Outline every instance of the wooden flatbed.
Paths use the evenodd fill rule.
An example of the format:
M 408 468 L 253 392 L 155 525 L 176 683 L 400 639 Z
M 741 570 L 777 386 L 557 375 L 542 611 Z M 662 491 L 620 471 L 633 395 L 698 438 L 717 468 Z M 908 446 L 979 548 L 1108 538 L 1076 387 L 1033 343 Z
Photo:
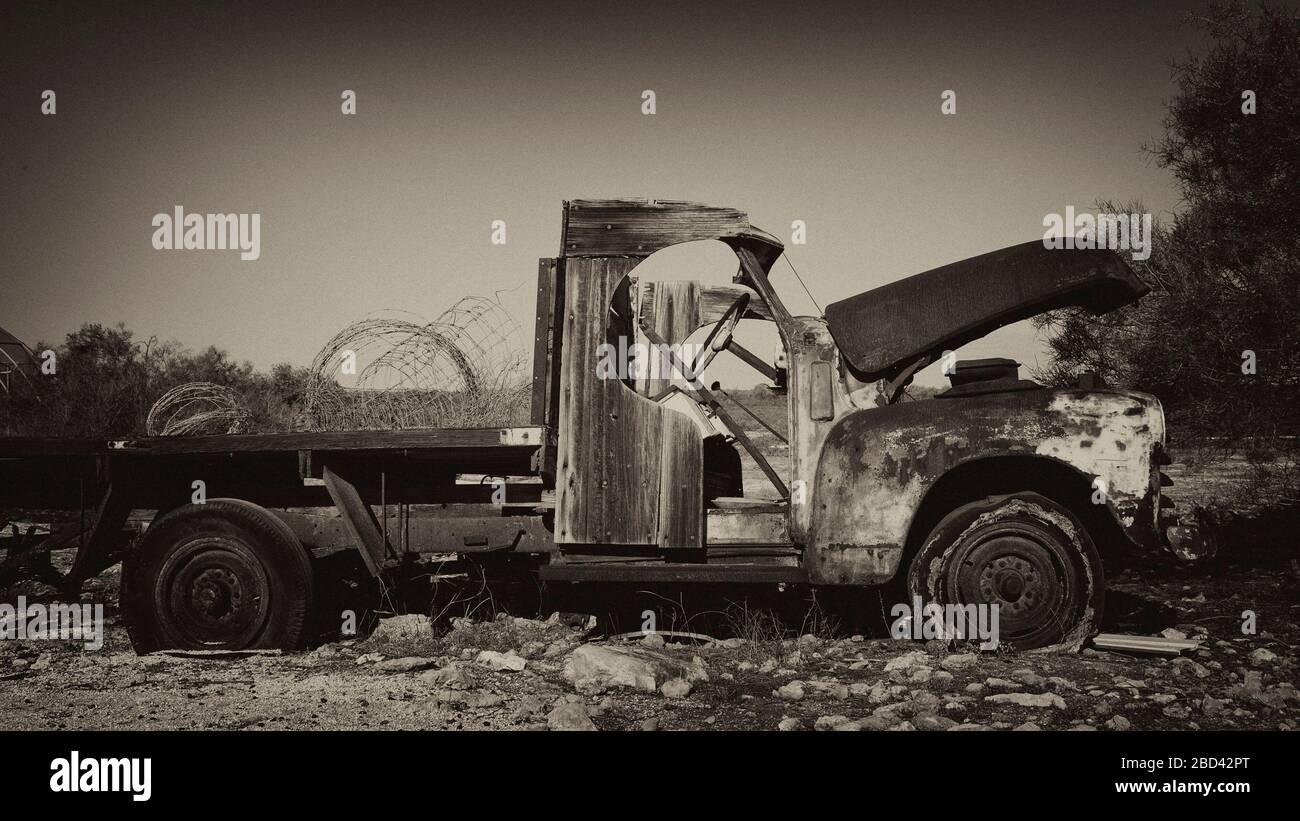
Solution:
M 301 450 L 345 452 L 368 451 L 436 451 L 459 450 L 470 452 L 486 449 L 495 451 L 502 448 L 535 449 L 544 442 L 545 429 L 540 426 L 502 428 L 428 429 L 372 431 L 347 431 L 169 437 L 145 437 L 122 439 L 26 438 L 0 438 L 0 459 L 58 456 L 104 456 L 122 453 L 168 455 L 296 452 Z

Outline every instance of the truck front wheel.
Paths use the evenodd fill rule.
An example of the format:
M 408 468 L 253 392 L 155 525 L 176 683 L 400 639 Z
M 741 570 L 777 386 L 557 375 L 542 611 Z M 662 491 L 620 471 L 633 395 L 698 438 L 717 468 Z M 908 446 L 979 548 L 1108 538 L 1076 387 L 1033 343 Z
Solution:
M 1101 562 L 1089 534 L 1067 508 L 1039 494 L 1025 492 L 1007 496 L 991 497 L 962 506 L 949 514 L 932 530 L 909 568 L 906 587 L 910 598 L 940 605 L 997 605 L 999 642 L 1021 650 L 1060 644 L 1076 649 L 1093 633 L 1101 618 L 1104 584 Z
M 140 545 L 128 554 L 123 563 L 121 608 L 133 646 L 139 654 L 161 649 L 299 649 L 307 643 L 313 586 L 310 559 L 290 529 L 270 512 L 254 504 L 234 499 L 213 499 L 204 504 L 187 505 L 164 514 L 149 526 Z

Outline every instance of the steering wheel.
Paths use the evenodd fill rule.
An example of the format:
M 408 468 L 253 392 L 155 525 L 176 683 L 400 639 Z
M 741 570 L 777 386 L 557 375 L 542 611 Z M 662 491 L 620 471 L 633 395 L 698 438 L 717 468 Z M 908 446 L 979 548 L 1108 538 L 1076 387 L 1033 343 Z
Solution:
M 703 343 L 699 354 L 693 358 L 689 366 L 691 373 L 696 379 L 710 363 L 716 354 L 726 349 L 731 344 L 734 330 L 747 309 L 750 301 L 750 294 L 746 292 L 741 295 L 726 311 L 710 331 Z

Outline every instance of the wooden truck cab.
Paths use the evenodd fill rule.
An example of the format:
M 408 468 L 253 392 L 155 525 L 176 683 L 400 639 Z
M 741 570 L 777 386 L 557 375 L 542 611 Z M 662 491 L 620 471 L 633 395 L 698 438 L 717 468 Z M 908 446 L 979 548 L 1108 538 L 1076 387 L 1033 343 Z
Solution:
M 756 448 L 750 454 L 772 478 L 780 498 L 750 501 L 739 497 L 739 462 L 731 441 L 752 449 L 744 430 L 703 384 L 658 371 L 637 375 L 633 369 L 604 367 L 611 353 L 679 346 L 698 329 L 727 319 L 788 317 L 763 276 L 783 250 L 780 241 L 750 226 L 743 212 L 672 201 L 578 200 L 565 203 L 561 257 L 540 261 L 532 421 L 555 428 L 558 444 L 551 467 L 556 487 L 555 541 L 558 549 L 542 574 L 555 579 L 611 578 L 626 570 L 640 575 L 657 562 L 682 562 L 684 566 L 660 571 L 681 579 L 718 576 L 720 558 L 737 565 L 749 546 L 754 549 L 742 572 L 775 580 L 798 580 L 797 553 L 789 539 L 787 485 Z M 644 258 L 669 245 L 704 239 L 722 240 L 736 252 L 739 269 L 733 285 L 706 289 L 695 282 L 636 282 L 635 269 Z

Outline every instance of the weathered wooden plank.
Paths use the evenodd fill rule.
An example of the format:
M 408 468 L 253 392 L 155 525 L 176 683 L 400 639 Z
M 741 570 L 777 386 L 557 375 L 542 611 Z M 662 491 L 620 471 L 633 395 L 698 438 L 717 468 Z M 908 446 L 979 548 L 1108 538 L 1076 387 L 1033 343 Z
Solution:
M 636 200 L 575 200 L 566 202 L 562 247 L 566 256 L 616 256 L 633 255 L 646 256 L 666 246 L 694 240 L 739 236 L 751 230 L 746 213 L 735 209 L 714 207 L 694 202 L 640 199 Z
M 703 467 L 702 440 L 694 424 L 687 416 L 663 409 L 663 427 L 659 489 L 659 517 L 657 542 L 665 548 L 699 548 L 703 542 L 703 492 L 702 485 Z
M 661 422 L 662 410 L 647 401 L 636 396 L 624 385 L 616 383 L 621 394 L 618 398 L 618 421 L 610 435 L 611 444 L 609 466 L 610 489 L 605 501 L 606 531 L 622 531 L 620 543 L 641 544 L 656 544 L 657 538 Z
M 564 266 L 566 300 L 563 313 L 563 342 L 560 360 L 560 404 L 556 482 L 557 486 L 556 541 L 560 543 L 582 542 L 586 537 L 586 509 L 587 473 L 581 437 L 585 429 L 586 389 L 589 383 L 584 377 L 582 346 L 585 341 L 585 322 L 581 320 L 588 314 L 588 292 L 577 266 L 566 262 Z
M 772 314 L 762 297 L 756 290 L 743 285 L 733 284 L 701 288 L 699 303 L 699 323 L 706 324 L 717 322 L 735 302 L 746 293 L 751 297 L 743 318 L 772 320 Z
M 552 259 L 539 259 L 534 345 L 534 356 L 531 403 L 531 422 L 536 425 L 555 424 L 554 385 L 558 360 L 554 355 L 558 340 L 557 325 L 556 261 Z
M 100 455 L 108 452 L 109 444 L 105 439 L 37 437 L 0 437 L 0 459 L 12 458 L 65 456 L 85 456 Z
M 607 380 L 597 378 L 596 367 L 600 346 L 606 342 L 605 331 L 609 318 L 610 293 L 607 287 L 609 259 L 589 260 L 575 265 L 587 294 L 587 309 L 580 319 L 583 328 L 581 347 L 574 353 L 580 364 L 584 386 L 584 409 L 585 425 L 577 434 L 581 441 L 587 482 L 585 498 L 585 531 L 588 542 L 607 542 L 604 502 L 607 491 L 606 437 L 609 425 L 608 412 L 606 406 Z
M 80 440 L 83 455 L 129 452 L 135 454 L 178 454 L 312 451 L 413 450 L 436 450 L 442 448 L 480 448 L 533 447 L 544 443 L 544 429 L 537 426 L 509 428 L 476 428 L 468 429 L 430 428 L 406 430 L 347 431 L 199 436 L 154 437 L 114 440 Z M 44 455 L 69 452 L 63 440 L 0 439 L 0 458 Z
M 643 283 L 640 296 L 640 313 L 642 321 L 647 322 L 667 343 L 681 345 L 701 325 L 700 308 L 700 287 L 698 282 L 688 280 Z M 638 342 L 645 345 L 650 352 L 645 378 L 638 380 L 638 392 L 648 396 L 658 396 L 671 385 L 672 367 L 664 355 L 653 347 L 637 324 Z

